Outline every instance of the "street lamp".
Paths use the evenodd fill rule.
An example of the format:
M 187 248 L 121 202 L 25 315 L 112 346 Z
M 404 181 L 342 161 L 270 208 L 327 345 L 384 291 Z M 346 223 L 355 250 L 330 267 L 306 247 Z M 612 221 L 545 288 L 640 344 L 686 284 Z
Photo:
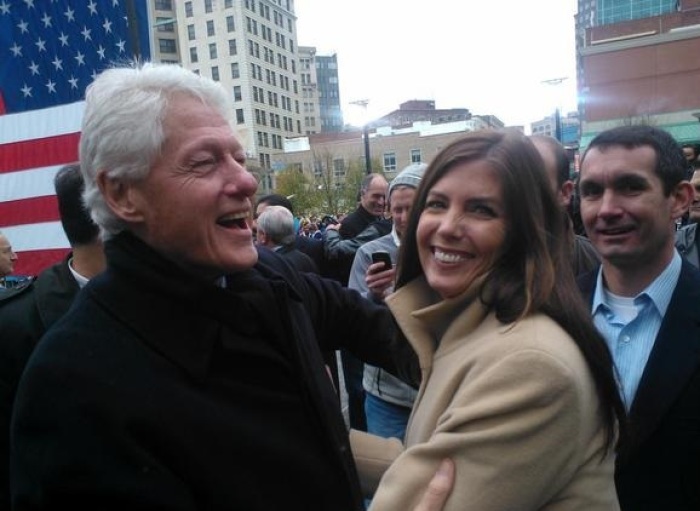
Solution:
M 351 102 L 350 104 L 361 106 L 365 109 L 365 118 L 363 126 L 363 130 L 364 150 L 365 154 L 366 174 L 370 174 L 372 172 L 371 165 L 370 149 L 369 138 L 369 128 L 368 121 L 366 117 L 367 107 L 369 101 L 368 99 L 364 99 Z

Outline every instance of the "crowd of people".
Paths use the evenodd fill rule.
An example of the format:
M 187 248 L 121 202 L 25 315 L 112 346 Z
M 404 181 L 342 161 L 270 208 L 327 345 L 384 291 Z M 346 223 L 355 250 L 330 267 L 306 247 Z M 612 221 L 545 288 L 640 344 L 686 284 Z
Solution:
M 220 84 L 174 65 L 143 63 L 106 70 L 87 89 L 79 162 L 62 168 L 54 179 L 61 217 L 72 251 L 65 259 L 18 289 L 0 291 L 1 482 L 0 507 L 16 509 L 294 509 L 399 511 L 516 510 L 693 510 L 700 509 L 700 361 L 700 276 L 696 224 L 700 219 L 700 174 L 688 170 L 698 162 L 665 131 L 651 126 L 622 126 L 599 133 L 584 151 L 575 177 L 562 145 L 554 139 L 501 130 L 466 133 L 423 164 L 411 164 L 390 181 L 377 172 L 361 182 L 357 208 L 338 222 L 328 221 L 322 235 L 300 233 L 291 201 L 277 194 L 256 198 L 257 181 L 246 168 L 245 151 L 229 122 L 230 100 Z M 9 275 L 16 259 L 8 238 L 0 234 L 0 272 Z M 347 418 L 340 407 L 341 383 L 348 397 Z

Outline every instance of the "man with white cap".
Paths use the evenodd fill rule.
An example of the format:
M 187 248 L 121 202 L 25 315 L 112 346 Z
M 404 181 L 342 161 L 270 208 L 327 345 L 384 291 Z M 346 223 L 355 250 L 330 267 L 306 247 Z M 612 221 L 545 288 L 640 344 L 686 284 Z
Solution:
M 404 232 L 417 189 L 428 165 L 422 163 L 408 165 L 390 183 L 387 194 L 387 201 L 393 222 L 391 233 L 364 244 L 357 250 L 352 267 L 348 287 L 359 291 L 363 296 L 378 301 L 383 300 L 384 295 L 393 290 L 394 277 L 395 273 L 393 268 L 396 264 L 401 238 Z M 416 394 L 416 390 L 396 377 L 377 367 L 365 364 L 363 382 L 365 393 L 365 410 L 367 421 L 367 432 L 384 437 L 395 437 L 403 440 L 407 423 Z M 373 263 L 372 254 L 377 252 L 387 252 L 391 258 L 392 268 L 383 269 L 382 263 Z

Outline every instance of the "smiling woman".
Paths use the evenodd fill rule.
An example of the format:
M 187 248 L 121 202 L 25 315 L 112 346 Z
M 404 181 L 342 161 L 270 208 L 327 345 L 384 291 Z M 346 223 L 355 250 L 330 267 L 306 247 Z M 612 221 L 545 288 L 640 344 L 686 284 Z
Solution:
M 536 149 L 526 137 L 512 132 L 474 132 L 454 142 L 437 154 L 426 172 L 417 193 L 399 255 L 397 291 L 386 300 L 404 334 L 417 353 L 424 374 L 401 450 L 395 442 L 358 433 L 353 436 L 353 447 L 367 492 L 377 484 L 377 458 L 384 456 L 388 467 L 374 495 L 372 510 L 405 510 L 445 455 L 456 463 L 456 484 L 445 509 L 518 510 L 527 511 L 550 509 L 550 503 L 559 502 L 557 509 L 618 510 L 613 477 L 616 420 L 624 414 L 616 389 L 611 358 L 579 294 L 566 253 L 562 218 Z

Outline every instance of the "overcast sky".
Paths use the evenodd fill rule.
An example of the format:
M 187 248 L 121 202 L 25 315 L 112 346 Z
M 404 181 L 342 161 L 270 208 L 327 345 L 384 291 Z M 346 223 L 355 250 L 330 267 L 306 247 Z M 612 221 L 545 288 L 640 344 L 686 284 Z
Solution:
M 368 99 L 367 117 L 374 119 L 398 108 L 400 103 L 413 99 L 433 99 L 437 108 L 468 108 L 474 115 L 494 114 L 508 125 L 527 125 L 552 113 L 558 103 L 564 112 L 576 109 L 574 21 L 577 0 L 432 0 L 425 2 L 413 2 L 409 0 L 295 0 L 298 45 L 315 46 L 321 55 L 338 54 L 341 103 L 346 122 L 361 123 L 364 115 L 359 107 L 350 105 L 352 101 Z M 542 81 L 565 78 L 560 85 L 546 85 Z

